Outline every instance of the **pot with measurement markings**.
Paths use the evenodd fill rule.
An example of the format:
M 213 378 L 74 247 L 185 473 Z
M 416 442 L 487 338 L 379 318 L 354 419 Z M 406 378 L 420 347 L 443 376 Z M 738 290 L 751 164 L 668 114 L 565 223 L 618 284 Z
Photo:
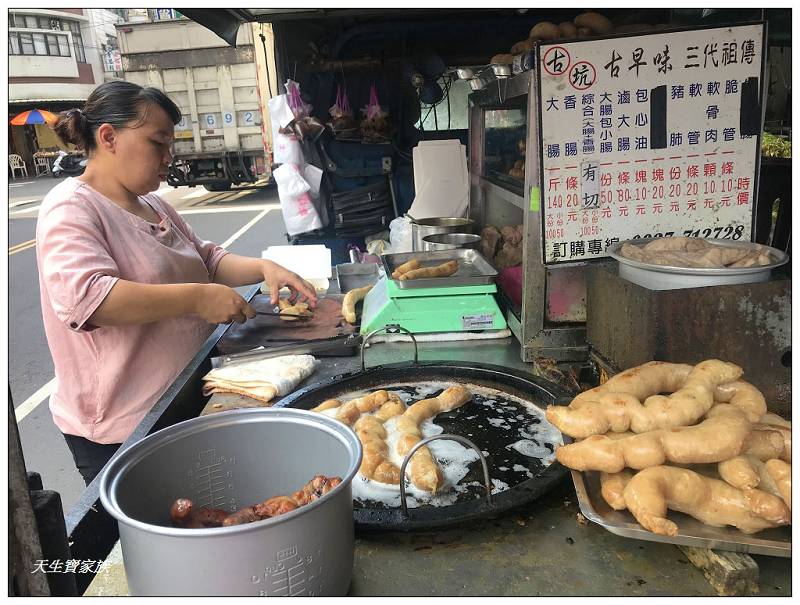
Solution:
M 100 496 L 104 508 L 117 520 L 128 586 L 132 595 L 344 596 L 352 578 L 354 543 L 352 481 L 361 463 L 362 446 L 352 429 L 333 419 L 307 411 L 269 408 L 238 410 L 199 417 L 158 431 L 116 455 L 108 465 L 101 480 Z M 176 498 L 189 498 L 198 505 L 233 511 L 277 495 L 292 494 L 317 474 L 342 478 L 342 483 L 317 500 L 285 514 L 252 523 L 227 527 L 191 529 L 172 527 L 169 508 Z

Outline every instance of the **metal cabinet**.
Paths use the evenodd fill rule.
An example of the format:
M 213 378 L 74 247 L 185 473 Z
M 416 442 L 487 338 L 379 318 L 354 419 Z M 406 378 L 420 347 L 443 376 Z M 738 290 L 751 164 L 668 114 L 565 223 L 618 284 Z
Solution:
M 545 265 L 542 245 L 543 231 L 540 192 L 542 167 L 541 162 L 541 141 L 538 105 L 541 101 L 535 71 L 529 71 L 507 78 L 498 79 L 470 95 L 470 161 L 470 217 L 482 228 L 488 225 L 501 226 L 523 224 L 522 296 L 520 301 L 513 301 L 504 296 L 508 325 L 521 344 L 521 356 L 524 361 L 531 361 L 538 356 L 550 357 L 560 361 L 579 361 L 586 358 L 585 328 L 586 312 L 585 262 Z M 524 175 L 518 169 L 520 160 L 524 161 Z

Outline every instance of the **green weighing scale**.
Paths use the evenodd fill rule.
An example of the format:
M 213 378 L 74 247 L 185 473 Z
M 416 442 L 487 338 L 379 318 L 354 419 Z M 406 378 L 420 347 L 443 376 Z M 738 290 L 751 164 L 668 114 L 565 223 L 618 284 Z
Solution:
M 366 334 L 390 324 L 397 324 L 413 333 L 439 333 L 493 330 L 503 330 L 508 326 L 494 296 L 498 289 L 492 280 L 496 272 L 476 250 L 449 250 L 432 252 L 384 255 L 382 259 L 386 273 L 364 298 L 360 332 Z M 459 272 L 449 278 L 432 278 L 401 282 L 390 277 L 394 268 L 413 258 L 419 259 L 423 266 L 437 265 L 455 258 L 460 264 Z M 478 281 L 485 283 L 470 283 Z

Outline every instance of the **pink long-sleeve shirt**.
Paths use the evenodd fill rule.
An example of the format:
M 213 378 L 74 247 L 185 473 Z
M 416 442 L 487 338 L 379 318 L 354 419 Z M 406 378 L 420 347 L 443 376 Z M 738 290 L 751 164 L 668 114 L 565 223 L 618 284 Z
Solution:
M 123 442 L 196 353 L 215 327 L 196 315 L 136 325 L 96 327 L 87 322 L 119 279 L 145 284 L 210 283 L 225 250 L 213 243 L 201 240 L 171 206 L 152 193 L 142 197 L 161 218 L 154 224 L 125 210 L 78 179 L 68 178 L 48 193 L 40 208 L 36 232 L 36 247 L 44 328 L 55 367 L 56 385 L 49 402 L 55 424 L 62 432 L 105 444 Z

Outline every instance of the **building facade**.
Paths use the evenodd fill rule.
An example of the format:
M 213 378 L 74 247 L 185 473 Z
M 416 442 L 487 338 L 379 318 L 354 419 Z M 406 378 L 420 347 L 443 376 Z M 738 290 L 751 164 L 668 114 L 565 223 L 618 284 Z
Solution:
M 102 9 L 57 9 L 18 8 L 9 10 L 9 76 L 8 85 L 10 117 L 30 109 L 43 109 L 54 113 L 82 105 L 94 88 L 105 81 L 121 78 L 121 62 L 114 63 L 112 50 L 117 49 L 115 23 L 124 20 L 124 13 Z M 47 125 L 9 127 L 9 153 L 18 153 L 31 167 L 33 153 L 37 151 L 65 147 Z

